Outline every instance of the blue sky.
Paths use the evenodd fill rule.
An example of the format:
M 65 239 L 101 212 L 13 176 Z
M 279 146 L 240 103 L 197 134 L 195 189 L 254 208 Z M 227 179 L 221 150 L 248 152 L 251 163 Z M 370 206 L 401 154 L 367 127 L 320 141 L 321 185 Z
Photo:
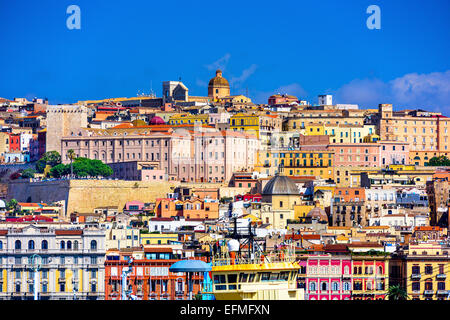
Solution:
M 364 107 L 375 107 L 380 103 L 393 103 L 396 108 L 411 107 L 450 111 L 450 0 L 390 0 L 252 1 L 155 1 L 64 0 L 16 1 L 0 0 L 0 97 L 48 97 L 51 103 L 71 103 L 79 100 L 135 96 L 139 91 L 149 93 L 151 84 L 156 95 L 161 95 L 161 81 L 181 79 L 188 86 L 191 95 L 206 95 L 208 82 L 217 67 L 223 68 L 223 75 L 232 83 L 231 94 L 244 94 L 248 91 L 250 97 L 257 102 L 266 102 L 268 96 L 274 93 L 291 93 L 316 104 L 318 94 L 329 93 L 334 95 L 334 103 L 357 103 Z M 81 30 L 70 30 L 66 27 L 67 7 L 74 4 L 81 8 Z M 374 4 L 381 8 L 381 30 L 370 30 L 366 27 L 367 7 Z

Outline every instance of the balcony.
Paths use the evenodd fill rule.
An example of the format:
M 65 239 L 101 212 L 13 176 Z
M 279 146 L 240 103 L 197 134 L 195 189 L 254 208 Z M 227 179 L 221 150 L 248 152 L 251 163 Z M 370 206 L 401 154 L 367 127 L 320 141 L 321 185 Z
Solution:
M 437 290 L 436 293 L 438 295 L 448 295 L 449 293 L 449 291 L 447 290 Z
M 411 279 L 421 279 L 421 274 L 411 274 Z
M 446 274 L 439 274 L 435 277 L 439 280 L 447 279 L 446 278 Z
M 424 290 L 424 295 L 433 295 L 434 293 L 434 291 L 432 290 Z

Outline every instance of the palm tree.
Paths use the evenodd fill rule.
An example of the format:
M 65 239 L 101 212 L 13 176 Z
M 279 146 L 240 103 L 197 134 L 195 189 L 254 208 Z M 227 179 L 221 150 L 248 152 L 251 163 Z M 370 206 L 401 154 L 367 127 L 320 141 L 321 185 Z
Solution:
M 67 156 L 70 160 L 71 170 L 71 177 L 73 177 L 73 159 L 75 159 L 75 153 L 73 149 L 69 149 L 67 152 Z
M 389 287 L 387 292 L 384 296 L 388 298 L 388 300 L 406 300 L 409 298 L 406 291 L 398 285 L 394 285 Z

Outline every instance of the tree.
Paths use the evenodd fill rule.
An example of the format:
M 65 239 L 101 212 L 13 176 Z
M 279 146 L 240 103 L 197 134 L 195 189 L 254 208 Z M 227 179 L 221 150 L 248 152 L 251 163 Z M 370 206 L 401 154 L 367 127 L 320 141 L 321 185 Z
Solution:
M 14 199 L 12 199 L 8 202 L 7 202 L 6 206 L 8 210 L 9 210 L 13 209 L 15 212 L 18 202 L 17 200 L 13 198 Z
M 68 172 L 68 166 L 63 164 L 59 164 L 51 168 L 50 172 L 51 176 L 56 177 L 54 178 L 59 178 L 67 174 Z
M 398 285 L 394 285 L 389 287 L 387 292 L 385 296 L 386 298 L 387 296 L 388 300 L 407 300 L 408 298 L 407 292 Z
M 70 173 L 77 177 L 88 177 L 86 176 L 97 177 L 101 176 L 103 177 L 107 177 L 113 174 L 113 169 L 99 160 L 93 160 L 81 157 L 74 159 L 73 163 L 70 165 L 59 164 L 51 169 L 51 176 L 58 178 L 67 175 Z
M 34 178 L 34 176 L 36 172 L 34 169 L 30 168 L 28 169 L 23 170 L 22 174 L 21 175 L 22 178 Z
M 44 153 L 44 154 L 36 163 L 36 168 L 37 172 L 41 173 L 45 173 L 44 172 L 46 165 L 53 167 L 61 163 L 61 155 L 56 151 L 51 151 Z
M 425 165 L 430 166 L 450 166 L 450 159 L 449 159 L 445 156 L 438 156 L 440 157 L 435 157 L 431 158 L 427 164 Z
M 75 153 L 73 149 L 69 149 L 67 152 L 67 156 L 70 160 L 71 173 L 71 177 L 73 177 L 73 161 L 75 158 Z

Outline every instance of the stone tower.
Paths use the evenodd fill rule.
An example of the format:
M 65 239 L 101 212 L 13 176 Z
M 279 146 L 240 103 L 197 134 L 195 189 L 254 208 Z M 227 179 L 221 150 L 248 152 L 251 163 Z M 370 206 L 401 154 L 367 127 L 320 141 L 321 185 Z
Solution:
M 47 122 L 46 145 L 46 152 L 51 151 L 57 151 L 61 154 L 61 138 L 65 136 L 78 135 L 81 128 L 86 128 L 88 124 L 87 118 L 88 114 L 88 110 L 85 106 L 73 105 L 49 105 L 46 110 L 47 114 Z

